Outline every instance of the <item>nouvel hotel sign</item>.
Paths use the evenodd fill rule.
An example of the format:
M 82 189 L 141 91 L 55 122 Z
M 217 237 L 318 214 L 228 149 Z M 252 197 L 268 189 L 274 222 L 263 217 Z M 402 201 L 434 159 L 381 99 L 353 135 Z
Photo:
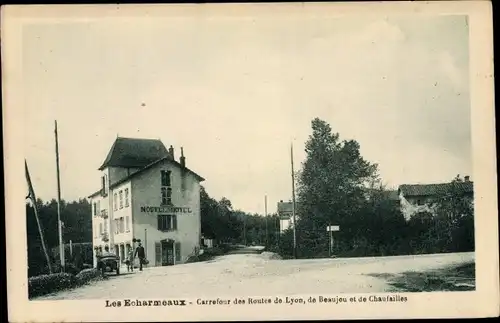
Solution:
M 140 208 L 141 212 L 148 213 L 174 213 L 178 214 L 179 213 L 188 214 L 192 213 L 192 212 L 191 208 L 187 207 L 183 207 L 165 206 L 158 206 L 160 207 L 154 206 L 141 206 Z

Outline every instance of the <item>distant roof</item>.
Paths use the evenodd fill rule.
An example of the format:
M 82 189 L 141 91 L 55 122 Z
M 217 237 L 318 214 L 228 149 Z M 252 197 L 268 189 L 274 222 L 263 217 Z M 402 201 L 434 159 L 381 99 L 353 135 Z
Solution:
M 473 193 L 473 182 L 469 181 L 462 182 L 449 183 L 433 184 L 404 184 L 399 187 L 399 191 L 402 192 L 404 196 L 428 196 L 439 195 L 447 192 L 451 187 L 451 185 L 456 185 L 455 187 L 459 190 L 464 193 Z
M 138 168 L 142 168 L 160 159 L 170 156 L 168 151 L 161 141 L 158 139 L 143 139 L 118 137 L 113 144 L 105 160 L 98 170 L 102 170 L 107 167 L 117 167 Z

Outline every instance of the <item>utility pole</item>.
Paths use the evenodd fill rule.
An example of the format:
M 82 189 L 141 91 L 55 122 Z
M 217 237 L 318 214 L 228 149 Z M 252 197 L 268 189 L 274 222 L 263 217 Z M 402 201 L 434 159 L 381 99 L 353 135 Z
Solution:
M 61 269 L 64 273 L 65 261 L 65 253 L 64 255 L 65 250 L 63 242 L 62 233 L 61 210 L 61 192 L 60 181 L 59 158 L 58 136 L 57 125 L 57 121 L 55 121 L 55 139 L 56 159 L 57 181 L 57 192 L 58 202 L 57 206 L 58 222 L 59 242 Z
M 247 246 L 247 241 L 246 230 L 247 214 L 244 214 L 243 219 L 243 233 L 244 245 Z
M 267 195 L 265 195 L 265 227 L 266 236 L 265 237 L 265 243 L 266 249 L 268 246 L 268 223 L 267 206 Z
M 291 145 L 291 166 L 292 186 L 292 209 L 293 229 L 293 251 L 294 257 L 296 260 L 297 256 L 297 249 L 296 228 L 296 211 L 295 190 L 295 182 L 293 156 L 293 142 Z
M 45 237 L 44 239 L 43 231 L 39 217 L 38 212 L 38 207 L 36 201 L 36 197 L 32 184 L 30 177 L 26 160 L 25 161 L 25 175 L 27 180 L 29 191 L 29 195 L 28 197 L 32 200 L 34 211 L 35 217 L 36 219 L 39 232 L 43 250 L 45 255 L 48 266 L 49 272 L 51 274 L 53 273 L 52 269 L 52 265 L 49 256 L 45 242 Z

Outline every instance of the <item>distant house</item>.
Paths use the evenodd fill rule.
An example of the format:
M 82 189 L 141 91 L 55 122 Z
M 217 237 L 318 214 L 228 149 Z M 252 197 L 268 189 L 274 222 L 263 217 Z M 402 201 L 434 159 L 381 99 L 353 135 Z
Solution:
M 435 207 L 439 198 L 448 192 L 452 188 L 461 193 L 463 197 L 469 199 L 472 204 L 473 200 L 473 182 L 471 181 L 469 176 L 465 176 L 464 181 L 462 182 L 431 184 L 408 184 L 400 185 L 398 191 L 399 198 L 401 202 L 401 208 L 403 213 L 407 219 L 416 213 L 426 211 L 434 214 Z
M 290 202 L 285 202 L 281 201 L 277 203 L 277 212 L 279 217 L 280 225 L 280 232 L 282 232 L 293 226 L 293 202 L 289 201 Z M 297 212 L 295 215 L 296 221 L 297 219 Z M 296 202 L 296 206 L 297 208 L 297 204 Z

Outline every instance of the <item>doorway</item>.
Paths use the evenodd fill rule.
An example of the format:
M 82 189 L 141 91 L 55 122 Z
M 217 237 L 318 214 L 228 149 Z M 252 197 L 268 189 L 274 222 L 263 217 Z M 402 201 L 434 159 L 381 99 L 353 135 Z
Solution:
M 162 240 L 161 243 L 161 265 L 164 266 L 168 266 L 173 265 L 175 264 L 174 251 L 174 242 L 171 240 Z
M 122 261 L 125 260 L 125 248 L 124 244 L 120 244 L 120 258 Z

